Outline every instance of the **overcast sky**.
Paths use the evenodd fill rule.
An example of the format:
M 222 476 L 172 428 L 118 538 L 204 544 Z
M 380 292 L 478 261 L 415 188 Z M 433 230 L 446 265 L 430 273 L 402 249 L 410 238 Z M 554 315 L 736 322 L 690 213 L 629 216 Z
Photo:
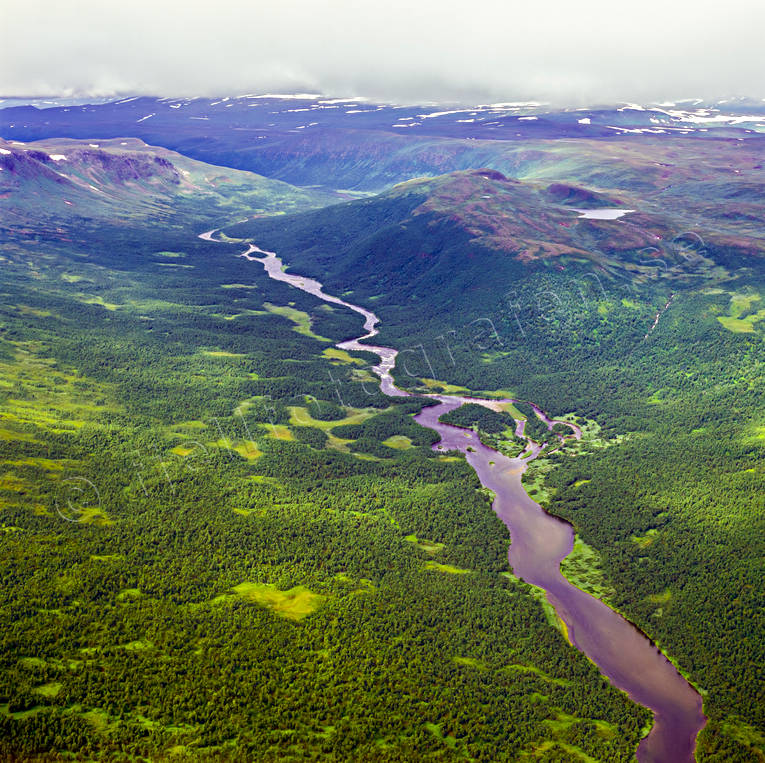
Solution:
M 529 99 L 574 103 L 744 95 L 765 99 L 765 2 L 761 0 L 568 0 L 489 1 L 475 0 L 132 0 L 118 3 L 107 0 L 29 0 L 10 9 L 10 0 L 0 0 L 7 10 L 0 55 L 0 95 L 222 95 L 303 90 L 338 95 L 363 95 L 396 101 L 427 100 L 498 101 Z

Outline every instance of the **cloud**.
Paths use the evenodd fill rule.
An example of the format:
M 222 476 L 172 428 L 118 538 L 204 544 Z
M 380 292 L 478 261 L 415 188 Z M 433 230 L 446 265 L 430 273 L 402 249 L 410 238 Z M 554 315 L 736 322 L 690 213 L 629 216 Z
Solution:
M 117 4 L 88 0 L 61 3 L 50 0 L 31 0 L 22 7 L 13 32 L 5 35 L 0 55 L 0 92 L 4 95 L 88 94 L 219 95 L 293 89 L 369 96 L 401 101 L 541 99 L 569 103 L 617 100 L 746 95 L 765 98 L 762 75 L 765 70 L 765 49 L 758 38 L 765 27 L 765 6 L 757 0 L 731 0 L 724 4 L 702 0 L 636 0 L 618 3 L 595 0 L 538 3 L 437 0 L 317 0 L 218 0 L 212 3 L 191 3 L 174 0 L 140 0 Z

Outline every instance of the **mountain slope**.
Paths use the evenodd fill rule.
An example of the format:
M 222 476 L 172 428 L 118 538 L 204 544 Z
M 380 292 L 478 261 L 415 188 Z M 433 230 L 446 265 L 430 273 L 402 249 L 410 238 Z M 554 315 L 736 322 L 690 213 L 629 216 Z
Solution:
M 743 261 L 765 251 L 765 237 L 738 238 L 738 249 L 732 247 L 717 226 L 701 225 L 697 234 L 675 235 L 684 222 L 625 191 L 605 193 L 570 184 L 518 181 L 493 170 L 479 169 L 408 181 L 378 196 L 278 219 L 248 221 L 226 228 L 228 235 L 253 238 L 259 246 L 280 252 L 295 270 L 320 277 L 341 292 L 352 289 L 358 298 L 384 297 L 393 305 L 405 304 L 410 311 L 431 310 L 430 299 L 437 292 L 440 308 L 472 311 L 489 302 L 498 302 L 507 291 L 532 275 L 550 271 L 575 280 L 589 274 L 599 280 L 637 285 L 660 281 L 679 288 L 714 276 L 718 255 Z M 601 211 L 606 203 L 615 208 L 613 216 Z
M 697 174 L 718 180 L 708 191 L 702 178 L 642 195 L 615 186 L 611 191 L 507 179 L 493 170 L 476 170 L 410 181 L 378 196 L 292 216 L 231 226 L 227 232 L 277 252 L 294 272 L 317 276 L 329 290 L 374 310 L 382 319 L 380 343 L 398 347 L 397 383 L 414 391 L 462 387 L 475 393 L 505 391 L 516 398 L 541 401 L 547 411 L 575 417 L 586 431 L 583 445 L 534 462 L 527 473 L 529 493 L 550 511 L 574 522 L 580 541 L 566 574 L 603 595 L 661 645 L 702 691 L 710 722 L 700 736 L 698 760 L 758 761 L 762 758 L 765 698 L 759 676 L 765 663 L 761 601 L 765 502 L 765 399 L 762 394 L 765 363 L 765 280 L 762 218 L 765 208 L 752 177 L 709 161 Z M 636 210 L 611 221 L 583 218 L 564 203 L 591 198 Z M 716 192 L 729 198 L 723 205 L 711 201 Z
M 72 217 L 95 219 L 124 219 L 126 224 L 137 217 L 168 217 L 180 211 L 208 218 L 215 215 L 256 214 L 301 210 L 336 201 L 338 197 L 326 192 L 299 189 L 282 182 L 260 177 L 251 173 L 204 164 L 163 148 L 151 147 L 136 139 L 117 139 L 95 143 L 57 139 L 28 144 L 0 141 L 0 206 L 3 225 L 10 229 L 42 222 L 70 224 Z

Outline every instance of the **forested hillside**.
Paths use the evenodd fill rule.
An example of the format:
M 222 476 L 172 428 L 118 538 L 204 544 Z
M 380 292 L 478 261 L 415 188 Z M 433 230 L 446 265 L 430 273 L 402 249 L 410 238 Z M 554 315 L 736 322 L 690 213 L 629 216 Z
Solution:
M 491 497 L 458 452 L 432 451 L 435 435 L 412 420 L 434 391 L 519 400 L 501 413 L 466 404 L 443 420 L 478 431 L 483 442 L 514 457 L 523 449 L 513 419 L 526 418 L 524 435 L 547 447 L 523 475 L 529 496 L 576 528 L 574 551 L 562 564 L 563 574 L 637 623 L 702 693 L 709 722 L 698 739 L 699 761 L 760 761 L 765 756 L 763 578 L 765 495 L 765 297 L 761 138 L 731 124 L 708 136 L 643 134 L 654 114 L 608 114 L 640 134 L 616 137 L 572 112 L 519 125 L 517 113 L 500 118 L 495 139 L 475 139 L 450 119 L 400 137 L 376 123 L 397 109 L 385 106 L 360 129 L 335 132 L 331 117 L 316 138 L 306 139 L 293 104 L 260 104 L 275 128 L 259 138 L 241 103 L 206 126 L 179 124 L 175 108 L 207 121 L 208 101 L 166 104 L 135 132 L 238 167 L 259 165 L 270 177 L 214 166 L 119 135 L 151 99 L 104 109 L 91 139 L 50 138 L 57 134 L 86 136 L 87 108 L 48 126 L 37 109 L 3 110 L 10 137 L 45 139 L 32 146 L 4 140 L 0 149 L 0 598 L 0 758 L 11 760 L 459 760 L 631 761 L 651 714 L 612 687 L 571 643 L 543 593 L 510 574 L 507 530 L 491 509 Z M 411 398 L 384 397 L 371 367 L 377 356 L 334 346 L 363 332 L 360 315 L 268 278 L 259 264 L 239 257 L 247 242 L 277 252 L 290 272 L 319 278 L 328 292 L 375 312 L 381 320 L 378 342 L 399 349 L 394 380 Z M 581 428 L 583 438 L 560 440 L 568 425 L 546 429 L 528 401 Z M 295 188 L 275 177 L 323 186 Z M 214 228 L 218 242 L 197 237 Z
M 507 534 L 465 462 L 431 452 L 432 435 L 410 420 L 425 400 L 399 403 L 373 393 L 364 360 L 333 349 L 333 341 L 359 332 L 359 317 L 268 280 L 259 267 L 236 257 L 238 247 L 199 241 L 182 216 L 160 226 L 80 226 L 67 230 L 68 242 L 41 236 L 34 246 L 22 237 L 7 237 L 2 244 L 2 511 L 2 657 L 0 661 L 0 748 L 7 759 L 132 759 L 136 757 L 221 760 L 300 759 L 411 760 L 415 758 L 512 760 L 529 753 L 556 760 L 585 755 L 598 760 L 629 760 L 650 716 L 613 689 L 551 623 L 532 590 L 507 576 Z
M 533 463 L 526 476 L 532 497 L 575 524 L 580 543 L 569 566 L 589 589 L 602 594 L 660 644 L 703 694 L 710 722 L 700 738 L 700 759 L 755 760 L 763 754 L 762 632 L 765 399 L 763 395 L 763 282 L 759 239 L 741 237 L 734 249 L 726 244 L 717 212 L 699 220 L 696 230 L 683 229 L 685 211 L 674 201 L 661 213 L 627 215 L 615 220 L 572 219 L 560 249 L 528 252 L 528 240 L 566 211 L 539 206 L 534 220 L 509 212 L 515 230 L 498 242 L 496 224 L 475 228 L 487 192 L 513 196 L 501 206 L 523 203 L 527 191 L 489 173 L 475 171 L 482 179 L 462 196 L 454 196 L 455 180 L 464 192 L 463 175 L 408 184 L 382 196 L 278 220 L 242 223 L 229 229 L 294 258 L 295 268 L 326 275 L 328 287 L 369 305 L 382 317 L 382 340 L 399 348 L 396 383 L 413 390 L 460 389 L 533 400 L 554 416 L 573 415 L 584 427 L 583 443 Z M 513 448 L 509 431 L 497 439 L 495 423 L 460 412 L 453 421 L 482 429 L 484 442 Z M 587 257 L 573 250 L 574 241 L 588 251 Z

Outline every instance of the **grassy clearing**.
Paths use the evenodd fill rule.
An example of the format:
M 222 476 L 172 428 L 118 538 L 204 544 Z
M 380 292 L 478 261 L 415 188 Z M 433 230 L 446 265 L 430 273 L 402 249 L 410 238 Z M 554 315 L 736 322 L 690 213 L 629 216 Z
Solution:
M 347 351 L 338 349 L 333 347 L 334 348 L 327 348 L 323 350 L 322 355 L 327 358 L 334 361 L 338 364 L 352 364 L 360 366 L 364 366 L 365 362 L 359 358 L 352 357 Z
M 28 457 L 23 459 L 9 460 L 2 461 L 3 464 L 12 467 L 22 467 L 26 466 L 47 471 L 59 472 L 65 469 L 78 466 L 80 462 L 68 459 L 60 459 L 56 460 L 47 458 L 37 457 Z
M 68 434 L 81 428 L 85 424 L 85 420 L 81 419 L 59 416 L 35 402 L 22 400 L 15 398 L 8 398 L 4 404 L 5 410 L 0 411 L 0 417 L 8 422 L 17 422 L 21 424 L 31 424 L 39 428 L 55 434 Z
M 274 439 L 285 441 L 293 441 L 294 439 L 293 435 L 289 427 L 282 425 L 263 424 L 262 426 L 268 430 L 268 436 Z
M 522 478 L 522 483 L 524 488 L 531 499 L 543 506 L 549 503 L 550 499 L 554 493 L 554 489 L 546 486 L 545 481 L 547 475 L 553 467 L 549 460 L 539 458 L 529 463 L 528 467 Z
M 459 568 L 453 565 L 447 564 L 443 564 L 430 561 L 424 565 L 424 569 L 436 571 L 449 574 L 463 575 L 468 574 L 472 574 L 472 570 Z
M 45 668 L 48 664 L 45 659 L 34 657 L 23 657 L 18 660 L 19 666 L 28 669 Z
M 35 693 L 45 697 L 52 698 L 56 697 L 60 692 L 63 687 L 63 683 L 51 682 L 37 687 L 32 690 Z
M 354 382 L 367 382 L 377 385 L 379 381 L 376 376 L 375 376 L 366 369 L 354 368 L 351 371 L 351 377 Z
M 0 441 L 6 441 L 4 442 L 13 441 L 26 442 L 39 444 L 41 441 L 34 438 L 31 434 L 24 432 L 18 432 L 7 429 L 0 429 Z
M 360 460 L 381 462 L 387 460 L 380 457 L 360 452 L 352 452 L 352 455 L 356 458 Z M 349 441 L 341 441 L 344 443 L 344 448 Z M 330 447 L 332 445 L 330 441 Z
M 345 572 L 339 572 L 333 577 L 337 582 L 354 586 L 354 587 L 351 593 L 356 594 L 375 592 L 377 588 L 370 579 L 366 578 L 355 579 Z
M 421 385 L 426 391 L 447 394 L 470 393 L 469 389 L 465 387 L 444 382 L 434 379 L 420 377 L 419 380 Z
M 574 585 L 600 599 L 607 600 L 615 594 L 614 589 L 609 585 L 602 568 L 602 561 L 598 552 L 583 541 L 577 533 L 573 548 L 569 555 L 563 559 L 560 566 L 562 574 Z
M 40 712 L 48 709 L 44 706 L 35 706 L 26 710 L 13 712 L 10 712 L 9 705 L 10 704 L 6 703 L 0 706 L 0 714 L 13 720 L 25 720 L 34 716 Z
M 646 548 L 651 545 L 659 534 L 659 530 L 655 528 L 650 528 L 642 535 L 632 535 L 630 539 L 642 549 Z
M 260 484 L 265 484 L 279 487 L 283 486 L 281 482 L 277 479 L 273 477 L 262 475 L 251 475 L 246 478 L 250 481 Z
M 150 650 L 154 648 L 153 642 L 146 640 L 134 640 L 136 641 L 129 642 L 119 647 L 127 651 L 146 651 Z
M 32 489 L 32 485 L 26 480 L 12 473 L 6 473 L 0 477 L 0 490 L 3 491 L 15 493 L 25 493 Z
M 538 667 L 524 664 L 512 664 L 501 667 L 501 671 L 510 673 L 517 672 L 532 674 L 549 683 L 564 687 L 572 685 L 570 681 L 553 677 L 549 675 Z
M 331 432 L 336 427 L 353 424 L 358 424 L 382 412 L 378 409 L 361 409 L 346 407 L 349 414 L 343 419 L 331 421 L 325 421 L 314 419 L 306 406 L 287 406 L 290 413 L 289 423 L 294 426 L 306 426 L 319 429 L 328 435 L 327 446 L 348 453 L 348 446 L 353 440 L 339 438 Z M 364 454 L 355 454 L 359 457 Z
M 581 720 L 577 717 L 561 711 L 556 714 L 556 719 L 547 719 L 542 722 L 548 726 L 552 734 L 555 735 L 566 732 L 571 726 L 580 721 Z
M 45 347 L 38 342 L 11 343 L 13 359 L 0 361 L 0 393 L 9 394 L 0 407 L 0 439 L 36 442 L 35 435 L 23 430 L 33 427 L 55 434 L 70 433 L 79 429 L 88 421 L 97 421 L 106 412 L 114 412 L 120 409 L 114 402 L 115 394 L 110 386 L 98 383 L 74 372 L 68 372 L 60 369 L 52 358 L 45 356 Z
M 539 744 L 532 745 L 531 752 L 523 752 L 521 759 L 536 759 L 541 758 L 552 760 L 565 760 L 569 761 L 580 760 L 586 763 L 597 763 L 596 759 L 589 756 L 578 746 L 559 740 L 560 735 L 568 734 L 570 729 L 578 724 L 592 724 L 600 736 L 610 739 L 614 738 L 618 732 L 618 727 L 608 722 L 597 719 L 582 718 L 566 713 L 558 707 L 553 707 L 556 716 L 542 721 L 554 739 L 549 739 Z M 556 748 L 562 750 L 564 754 L 553 752 Z
M 444 743 L 451 750 L 457 750 L 458 740 L 451 734 L 444 735 L 441 728 L 441 724 L 435 724 L 427 721 L 424 725 L 425 729 L 440 741 Z M 464 748 L 462 752 L 464 756 L 465 754 Z
M 228 351 L 218 350 L 202 350 L 201 354 L 212 357 L 226 357 L 231 358 L 246 357 L 245 353 L 233 353 Z
M 138 312 L 149 314 L 153 312 L 178 313 L 188 313 L 190 310 L 189 306 L 182 303 L 177 303 L 155 298 L 143 298 L 139 299 L 131 299 L 127 300 L 127 306 Z
M 101 508 L 97 506 L 84 506 L 79 508 L 77 516 L 77 522 L 85 524 L 94 524 L 100 526 L 106 526 L 114 524 L 114 520 L 110 519 L 106 512 Z
M 765 425 L 758 424 L 748 427 L 744 438 L 746 442 L 753 442 L 762 444 L 762 441 L 765 441 Z
M 496 351 L 492 352 L 486 352 L 481 354 L 481 361 L 484 363 L 489 364 L 499 359 L 507 357 L 511 354 L 507 352 Z
M 765 320 L 765 308 L 753 313 L 753 303 L 762 301 L 759 293 L 733 293 L 731 297 L 727 316 L 718 316 L 717 319 L 725 329 L 735 333 L 753 333 L 758 322 Z
M 724 328 L 734 333 L 753 333 L 755 330 L 755 323 L 765 319 L 765 309 L 742 319 L 726 316 L 718 316 L 718 320 Z
M 516 398 L 516 392 L 506 389 L 497 389 L 495 390 L 481 390 L 476 393 L 477 396 L 491 398 Z
M 350 412 L 345 418 L 331 421 L 326 421 L 314 419 L 310 414 L 307 407 L 303 406 L 289 406 L 288 408 L 290 415 L 289 423 L 294 426 L 305 426 L 317 428 L 329 434 L 333 428 L 346 425 L 359 424 L 383 411 L 370 408 L 364 409 L 346 407 L 345 409 Z
M 24 468 L 34 467 L 40 470 L 33 478 L 0 469 L 0 507 L 12 507 L 29 511 L 38 516 L 52 516 L 51 496 L 42 488 L 42 483 L 48 481 L 48 486 L 52 484 L 57 500 L 61 499 L 64 513 L 71 514 L 78 522 L 104 524 L 111 524 L 111 520 L 101 508 L 96 506 L 80 506 L 77 502 L 77 495 L 68 491 L 72 486 L 62 479 L 62 471 L 65 466 L 79 463 L 67 460 L 56 461 L 39 458 L 29 458 L 2 462 L 6 470 L 10 464 Z M 71 504 L 68 502 L 70 498 L 75 502 Z
M 445 548 L 445 544 L 424 539 L 418 539 L 417 534 L 410 534 L 404 538 L 405 541 L 411 543 L 420 549 L 431 555 L 438 553 Z
M 18 309 L 21 314 L 26 316 L 43 317 L 50 317 L 54 315 L 52 312 L 31 307 L 31 306 L 26 305 L 18 305 Z
M 332 340 L 316 334 L 312 331 L 312 321 L 308 313 L 301 311 L 289 306 L 279 306 L 266 302 L 264 306 L 268 312 L 284 317 L 291 321 L 294 325 L 294 330 L 298 333 L 322 342 L 331 342 Z
M 653 594 L 647 597 L 648 601 L 655 604 L 664 605 L 668 604 L 672 598 L 672 591 L 668 588 L 661 592 L 657 594 Z
M 99 296 L 90 296 L 83 294 L 79 294 L 79 301 L 83 304 L 100 306 L 109 311 L 114 311 L 123 306 L 118 304 L 105 301 L 103 297 Z
M 122 601 L 130 600 L 140 598 L 143 594 L 140 589 L 136 588 L 126 588 L 121 591 L 117 596 L 117 600 Z
M 762 299 L 759 293 L 752 293 L 746 294 L 736 293 L 731 296 L 729 311 L 729 315 L 736 318 L 742 317 L 750 311 L 754 302 L 758 302 Z
M 96 731 L 100 733 L 107 733 L 117 729 L 121 725 L 121 721 L 112 717 L 105 711 L 99 708 L 94 708 L 82 714 L 82 718 Z
M 399 450 L 405 450 L 414 447 L 410 438 L 402 435 L 394 435 L 381 442 L 382 444 L 388 447 Z
M 249 440 L 231 440 L 225 438 L 207 443 L 208 446 L 222 449 L 226 449 L 236 453 L 248 461 L 254 461 L 262 456 L 263 452 L 259 450 L 255 443 Z
M 597 448 L 604 448 L 621 442 L 626 439 L 628 435 L 621 434 L 609 439 L 602 436 L 602 427 L 597 423 L 599 422 L 570 414 L 557 417 L 560 421 L 568 421 L 576 424 L 580 427 L 582 434 L 582 440 L 567 439 L 565 446 L 566 452 L 572 455 L 577 455 L 586 450 L 588 445 Z M 585 483 L 590 480 L 581 480 L 576 484 L 580 485 Z
M 213 602 L 229 601 L 240 599 L 254 603 L 264 607 L 281 617 L 295 621 L 299 621 L 316 611 L 327 597 L 315 593 L 304 586 L 297 586 L 283 592 L 272 585 L 252 582 L 244 582 L 231 589 L 231 593 L 215 598 Z
M 603 720 L 595 719 L 590 720 L 595 726 L 599 734 L 607 738 L 614 738 L 618 732 L 618 726 Z
M 513 403 L 508 402 L 500 405 L 501 409 L 508 413 L 513 419 L 517 421 L 522 420 L 527 420 L 527 416 L 522 413 L 517 409 Z
M 201 430 L 207 428 L 208 424 L 201 420 L 190 420 L 183 422 L 179 422 L 173 425 L 175 430 L 196 431 Z M 180 436 L 185 436 L 181 434 Z
M 455 656 L 452 658 L 455 664 L 476 668 L 480 670 L 486 670 L 487 666 L 484 662 L 475 658 L 467 657 Z

